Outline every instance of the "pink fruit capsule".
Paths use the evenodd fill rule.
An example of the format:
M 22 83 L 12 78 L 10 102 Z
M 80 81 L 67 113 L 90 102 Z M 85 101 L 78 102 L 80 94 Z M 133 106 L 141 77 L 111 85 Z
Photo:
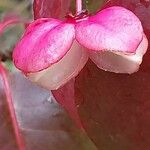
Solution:
M 130 11 L 124 8 L 115 6 L 103 10 L 99 12 L 94 16 L 89 17 L 89 19 L 85 21 L 79 22 L 76 27 L 76 37 L 79 43 L 89 49 L 90 57 L 95 64 L 100 68 L 106 71 L 109 71 L 117 73 L 129 73 L 129 74 L 133 73 L 137 71 L 142 61 L 143 55 L 144 55 L 146 51 L 148 46 L 148 42 L 146 37 L 143 33 L 143 29 L 140 20 Z
M 27 29 L 24 35 L 20 41 L 16 46 L 13 54 L 14 62 L 17 68 L 21 70 L 34 82 L 48 89 L 53 90 L 58 88 L 63 85 L 71 79 L 75 77 L 84 66 L 88 59 L 88 52 L 90 55 L 90 57 L 97 66 L 102 69 L 113 72 L 122 73 L 132 73 L 138 70 L 138 68 L 142 61 L 142 58 L 146 51 L 148 43 L 146 38 L 143 32 L 143 29 L 140 20 L 130 11 L 124 8 L 120 7 L 110 7 L 99 12 L 95 15 L 89 17 L 84 15 L 72 17 L 71 19 L 69 18 L 65 21 L 60 21 L 55 19 L 49 18 L 42 18 L 37 20 L 30 25 Z

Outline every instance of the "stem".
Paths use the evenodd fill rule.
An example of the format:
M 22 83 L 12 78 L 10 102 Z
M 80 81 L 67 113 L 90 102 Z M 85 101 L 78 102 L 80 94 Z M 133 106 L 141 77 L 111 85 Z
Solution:
M 6 99 L 10 115 L 12 123 L 12 124 L 14 131 L 17 143 L 19 150 L 25 150 L 25 148 L 23 140 L 19 130 L 19 127 L 17 121 L 15 112 L 12 99 L 11 92 L 7 78 L 5 69 L 1 63 L 0 64 L 0 75 L 1 73 L 2 80 L 4 84 L 4 90 L 6 95 Z
M 0 35 L 5 29 L 5 28 L 9 26 L 10 25 L 16 24 L 20 22 L 21 22 L 21 18 L 20 20 L 17 16 L 13 16 L 13 17 L 9 19 L 4 21 L 1 23 L 0 24 Z M 9 18 L 9 15 L 8 16 Z
M 76 0 L 76 14 L 80 14 L 80 13 L 82 10 L 82 0 Z

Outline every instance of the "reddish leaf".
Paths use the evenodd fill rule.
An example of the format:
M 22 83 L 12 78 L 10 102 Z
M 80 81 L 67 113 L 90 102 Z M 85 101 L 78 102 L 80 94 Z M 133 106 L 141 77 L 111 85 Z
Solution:
M 37 150 L 41 150 L 45 149 L 50 150 L 75 150 L 77 149 L 88 150 L 82 143 L 82 141 L 87 143 L 86 144 L 89 146 L 89 150 L 95 150 L 95 148 L 90 142 L 87 137 L 83 135 L 84 134 L 77 130 L 62 108 L 57 104 L 55 100 L 52 96 L 50 92 L 39 87 L 35 85 L 23 77 L 21 74 L 15 73 L 15 74 L 11 76 L 11 85 L 13 92 L 13 97 L 17 118 L 19 125 L 24 137 L 25 141 L 26 149 L 29 150 L 35 149 Z
M 56 150 L 60 149 L 65 150 L 74 150 L 78 149 L 87 150 L 95 150 L 94 146 L 84 134 L 77 130 L 67 115 L 63 110 L 55 101 L 50 92 L 43 89 L 33 84 L 22 76 L 20 73 L 14 73 L 16 74 L 11 74 L 9 78 L 11 82 L 11 87 L 13 95 L 13 100 L 17 117 L 17 122 L 18 120 L 20 130 L 25 141 L 26 150 L 36 149 L 37 150 L 41 150 L 45 149 L 50 150 Z M 0 96 L 1 100 L 0 107 L 1 114 L 0 115 L 0 150 L 18 150 L 17 146 L 12 125 L 8 111 L 8 107 L 5 101 L 5 96 L 3 91 L 1 81 L 0 84 Z M 86 144 L 88 147 L 87 149 Z M 84 144 L 85 141 L 85 146 Z
M 34 0 L 34 4 L 33 7 L 34 11 L 34 15 L 35 19 L 40 18 L 47 17 L 60 18 L 64 18 L 69 11 L 71 1 L 69 0 Z
M 114 149 L 115 150 L 128 150 L 132 149 L 137 150 L 150 150 L 150 142 L 149 138 L 150 134 L 150 123 L 149 119 L 150 115 L 150 105 L 149 101 L 150 93 L 149 94 L 150 87 L 149 83 L 150 77 L 149 78 L 150 71 L 148 70 L 144 72 L 142 70 L 132 75 L 121 75 L 105 72 L 100 70 L 93 64 L 89 62 L 86 67 L 84 71 L 80 74 L 76 80 L 75 87 L 76 101 L 79 105 L 78 109 L 80 118 L 81 118 L 83 125 L 89 136 L 96 144 L 99 149 L 106 150 Z
M 66 85 L 61 88 L 57 90 L 53 91 L 53 95 L 54 95 L 56 99 L 61 105 L 62 106 L 66 109 L 71 117 L 75 122 L 78 127 L 81 128 L 82 128 L 82 125 L 78 114 L 77 111 L 76 105 L 74 99 L 74 83 L 75 79 L 73 79 L 66 84 Z

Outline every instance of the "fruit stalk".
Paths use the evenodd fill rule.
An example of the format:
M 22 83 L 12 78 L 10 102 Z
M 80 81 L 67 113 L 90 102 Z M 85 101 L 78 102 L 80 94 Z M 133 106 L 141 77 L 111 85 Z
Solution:
M 11 91 L 9 85 L 7 78 L 5 69 L 1 63 L 0 64 L 0 73 L 3 81 L 5 94 L 6 94 L 6 99 L 10 115 L 12 123 L 12 124 L 16 138 L 17 143 L 18 147 L 19 150 L 25 150 L 25 147 L 22 136 L 21 135 L 17 121 L 17 120 L 14 107 L 13 104 Z
M 76 0 L 76 14 L 80 14 L 80 13 L 82 10 L 82 0 Z

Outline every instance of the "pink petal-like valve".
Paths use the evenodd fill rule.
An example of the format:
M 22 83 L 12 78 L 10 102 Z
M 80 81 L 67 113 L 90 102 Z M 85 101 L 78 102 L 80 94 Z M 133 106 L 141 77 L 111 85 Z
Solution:
M 144 36 L 142 41 L 136 50 L 136 53 L 131 55 L 117 52 L 102 51 L 98 52 L 97 51 L 93 52 L 90 52 L 90 57 L 93 62 L 100 68 L 106 71 L 108 71 L 118 73 L 126 73 L 130 74 L 135 72 L 138 71 L 139 67 L 142 62 L 143 55 L 146 53 L 148 46 L 148 41 L 145 35 Z
M 91 50 L 102 51 L 111 51 L 116 52 L 131 53 L 135 53 L 136 50 L 143 37 L 143 29 L 140 20 L 130 11 L 122 7 L 112 7 L 105 9 L 96 14 L 95 16 L 89 17 L 89 19 L 81 22 L 76 25 L 76 38 L 80 44 Z
M 44 69 L 59 61 L 68 51 L 70 48 L 74 39 L 74 25 L 72 24 L 61 22 L 57 20 L 53 19 L 39 19 L 28 27 L 23 37 L 20 41 L 15 48 L 13 55 L 15 66 L 21 70 L 26 73 L 32 72 L 36 72 Z

